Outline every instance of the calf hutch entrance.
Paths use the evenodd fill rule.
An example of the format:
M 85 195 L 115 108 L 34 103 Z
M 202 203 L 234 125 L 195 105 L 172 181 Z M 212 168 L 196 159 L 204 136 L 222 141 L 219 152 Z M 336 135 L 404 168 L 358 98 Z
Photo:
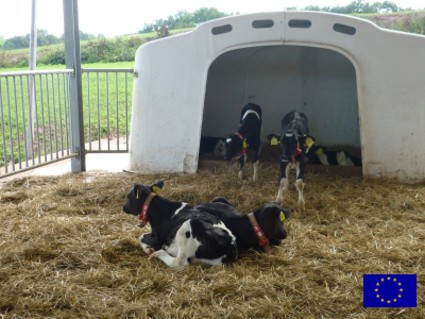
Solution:
M 136 54 L 135 68 L 139 76 L 134 82 L 133 105 L 129 165 L 130 169 L 148 173 L 155 172 L 197 172 L 201 135 L 225 137 L 237 129 L 241 108 L 248 102 L 259 104 L 263 109 L 263 142 L 268 133 L 279 133 L 281 119 L 286 112 L 293 110 L 303 111 L 309 119 L 310 131 L 319 144 L 326 146 L 343 145 L 361 150 L 364 176 L 393 177 L 406 181 L 425 180 L 425 166 L 421 165 L 425 154 L 425 127 L 421 124 L 425 119 L 425 77 L 425 63 L 422 58 L 425 53 L 425 37 L 381 29 L 368 21 L 346 16 L 314 12 L 294 12 L 290 11 L 244 15 L 215 20 L 203 24 L 191 32 L 147 43 L 140 47 Z

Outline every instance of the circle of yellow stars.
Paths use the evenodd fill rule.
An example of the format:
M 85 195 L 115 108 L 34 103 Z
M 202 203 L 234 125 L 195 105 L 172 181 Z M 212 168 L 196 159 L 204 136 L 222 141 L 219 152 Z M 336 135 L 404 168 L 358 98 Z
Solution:
M 401 282 L 398 282 L 397 278 L 391 278 L 391 276 L 387 276 L 386 278 L 382 278 L 377 282 L 376 283 L 376 287 L 374 290 L 376 294 L 375 297 L 380 300 L 381 303 L 391 304 L 392 303 L 396 303 L 401 297 L 402 299 L 402 294 L 404 290 Z M 398 294 L 394 298 L 390 299 L 383 298 L 380 292 L 381 285 L 386 282 L 392 282 L 397 285 L 398 289 Z

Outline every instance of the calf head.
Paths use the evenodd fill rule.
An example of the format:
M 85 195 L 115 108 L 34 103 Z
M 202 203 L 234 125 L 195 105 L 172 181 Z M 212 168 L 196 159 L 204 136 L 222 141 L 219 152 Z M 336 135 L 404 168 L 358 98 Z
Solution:
M 277 245 L 281 243 L 281 241 L 287 237 L 287 233 L 284 226 L 285 221 L 290 217 L 290 210 L 282 207 L 275 203 L 266 203 L 255 211 L 254 214 L 256 217 L 258 223 L 263 231 L 265 235 L 269 240 L 271 245 Z
M 309 135 L 298 135 L 293 131 L 288 131 L 280 137 L 280 144 L 282 152 L 281 158 L 285 161 L 293 163 L 301 156 L 306 154 L 310 148 L 314 145 L 315 141 L 313 137 Z
M 215 155 L 224 156 L 226 153 L 226 145 L 224 140 L 223 139 L 219 139 L 215 145 L 214 147 L 213 154 Z
M 235 133 L 227 137 L 225 145 L 226 149 L 225 154 L 225 158 L 226 160 L 230 160 L 241 155 L 241 153 L 244 147 L 244 143 L 246 143 L 241 135 L 237 133 Z
M 139 184 L 135 184 L 127 196 L 127 202 L 123 207 L 123 211 L 128 214 L 138 216 L 141 212 L 142 207 L 148 198 L 152 194 L 150 193 L 158 194 L 164 185 L 164 181 L 160 181 L 150 186 L 147 186 Z

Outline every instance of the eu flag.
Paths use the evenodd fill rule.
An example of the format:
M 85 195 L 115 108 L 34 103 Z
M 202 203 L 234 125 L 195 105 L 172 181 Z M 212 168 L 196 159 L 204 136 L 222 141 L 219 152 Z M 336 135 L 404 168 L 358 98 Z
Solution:
M 417 303 L 416 274 L 363 274 L 363 303 L 365 308 L 370 307 L 416 307 Z

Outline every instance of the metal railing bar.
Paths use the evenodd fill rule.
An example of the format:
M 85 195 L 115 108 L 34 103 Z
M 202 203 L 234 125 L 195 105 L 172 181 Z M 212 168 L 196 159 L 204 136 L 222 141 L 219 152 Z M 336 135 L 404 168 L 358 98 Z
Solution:
M 74 73 L 74 69 L 52 69 L 50 70 L 46 70 L 26 71 L 21 71 L 5 72 L 1 72 L 0 75 L 0 79 L 1 77 L 20 76 L 41 75 L 45 74 L 62 73 Z
M 34 97 L 33 102 L 34 100 L 34 105 L 35 117 L 34 115 L 35 121 L 35 136 L 37 144 L 37 151 L 39 154 L 40 150 L 40 146 L 39 129 L 38 130 L 39 125 L 38 112 L 37 93 L 38 90 L 37 89 L 36 77 L 34 74 L 33 78 L 34 84 Z M 38 156 L 39 162 L 40 164 L 40 156 Z
M 47 161 L 47 146 L 46 137 L 45 118 L 45 114 L 43 104 L 44 99 L 43 88 L 43 79 L 41 74 L 39 75 L 40 87 L 40 94 L 41 114 L 41 121 L 43 141 L 44 155 L 45 161 Z M 37 126 L 37 130 L 38 132 L 38 128 Z M 38 114 L 38 113 L 39 112 L 35 113 Z
M 91 128 L 91 114 L 90 95 L 90 77 L 88 74 L 87 79 L 87 105 L 88 115 L 88 134 L 89 146 L 89 150 L 93 149 L 92 148 Z
M 107 149 L 110 150 L 110 109 L 109 89 L 109 73 L 106 73 L 106 106 L 107 114 L 106 118 L 107 128 Z
M 7 156 L 6 139 L 6 135 L 4 118 L 3 97 L 3 93 L 2 84 L 0 80 L 0 105 L 1 125 L 2 134 L 3 152 L 3 159 L 6 167 L 7 163 Z M 7 168 L 6 171 L 7 173 Z
M 118 74 L 116 71 L 115 76 L 115 89 L 116 95 L 115 93 L 116 99 L 116 118 L 117 142 L 117 150 L 119 150 L 119 145 L 120 145 L 119 141 L 120 137 L 119 130 L 119 103 L 118 84 Z
M 67 74 L 69 75 L 64 76 L 64 80 L 65 80 L 63 85 L 64 93 L 64 100 L 65 120 L 65 124 L 66 130 L 65 128 L 66 136 L 66 146 L 67 154 L 70 154 L 70 139 L 69 120 L 70 115 L 69 112 L 69 76 L 71 75 Z
M 28 140 L 30 140 L 32 144 L 27 145 L 27 141 L 26 144 L 27 148 L 30 147 L 31 155 L 30 153 L 32 164 L 33 165 L 35 165 L 34 141 L 33 137 L 34 133 L 33 126 L 33 117 L 31 104 L 30 83 L 30 76 L 26 77 L 27 87 L 27 92 L 28 112 L 28 132 L 29 136 Z M 33 82 L 35 80 L 35 76 L 31 76 L 33 78 Z M 34 93 L 35 91 L 35 85 L 34 87 Z M 35 95 L 34 98 L 35 100 Z
M 58 102 L 58 108 L 59 124 L 60 144 L 60 151 L 61 157 L 64 156 L 63 134 L 62 116 L 61 89 L 60 82 L 61 84 L 61 78 L 59 74 L 56 75 L 57 83 L 57 88 L 58 96 L 57 94 Z
M 98 111 L 97 109 L 98 119 L 98 125 L 97 129 L 98 133 L 98 148 L 101 149 L 101 135 L 100 118 L 100 98 L 99 73 L 96 73 L 97 79 L 97 105 Z
M 15 114 L 16 134 L 17 139 L 18 157 L 18 166 L 20 170 L 22 167 L 21 147 L 21 143 L 20 138 L 21 140 L 19 125 L 19 118 L 18 113 L 19 115 L 18 108 L 17 94 L 16 87 L 16 77 L 13 77 L 13 90 L 15 109 Z
M 52 134 L 51 115 L 50 107 L 51 103 L 50 102 L 49 83 L 49 79 L 47 75 L 45 76 L 46 90 L 47 112 L 47 119 L 48 129 L 49 139 L 48 137 L 49 147 L 50 159 L 53 160 L 53 153 Z
M 23 92 L 23 81 L 22 76 L 19 76 L 20 88 L 21 103 L 22 119 L 22 123 L 23 137 L 25 141 L 24 145 L 25 163 L 27 168 L 29 164 L 28 161 L 28 152 L 26 140 L 27 135 L 26 124 L 27 123 L 25 113 L 24 90 Z
M 39 162 L 39 163 L 32 166 L 25 167 L 19 170 L 13 171 L 8 173 L 7 170 L 8 169 L 5 169 L 6 173 L 0 175 L 2 178 L 14 175 L 27 171 L 35 169 L 41 167 L 45 166 L 62 161 L 79 155 L 79 154 L 74 153 L 70 153 L 70 154 L 63 157 L 55 160 L 51 160 L 44 162 Z
M 57 123 L 57 116 L 56 107 L 57 105 L 54 82 L 54 76 L 55 75 L 51 74 L 51 80 L 52 94 L 53 108 L 52 106 L 53 114 L 53 120 L 54 140 L 55 148 L 56 158 L 59 158 L 58 136 Z
M 126 108 L 125 112 L 125 116 L 126 124 L 125 122 L 126 134 L 126 148 L 128 151 L 129 140 L 128 135 L 129 137 L 129 128 L 128 121 L 129 117 L 128 115 L 129 111 L 128 104 L 128 76 L 126 72 L 125 75 L 125 108 Z
M 14 151 L 13 144 L 14 146 L 13 140 L 12 121 L 10 104 L 11 106 L 10 96 L 10 92 L 9 77 L 6 77 L 6 99 L 8 107 L 8 118 L 9 130 L 10 156 L 10 161 L 12 165 L 12 169 L 14 172 L 15 168 Z M 6 165 L 8 161 L 9 160 L 5 161 L 5 165 Z
M 123 72 L 134 73 L 134 69 L 130 68 L 82 68 L 82 72 L 85 73 L 94 73 L 103 72 L 107 73 L 112 72 L 118 73 L 116 72 Z

